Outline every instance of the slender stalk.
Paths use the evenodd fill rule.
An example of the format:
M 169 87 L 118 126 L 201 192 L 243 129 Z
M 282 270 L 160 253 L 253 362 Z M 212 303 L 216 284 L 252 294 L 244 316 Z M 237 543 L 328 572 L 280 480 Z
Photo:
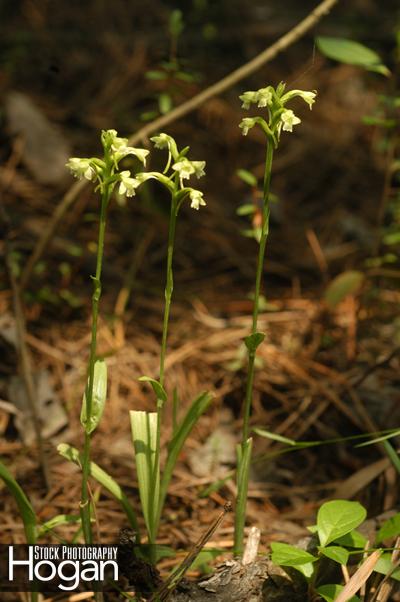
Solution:
M 165 293 L 165 303 L 163 323 L 163 328 L 161 349 L 160 358 L 160 367 L 159 382 L 163 387 L 164 378 L 164 374 L 167 340 L 170 308 L 173 290 L 173 275 L 172 264 L 174 248 L 177 213 L 177 204 L 175 194 L 172 194 L 169 226 L 167 260 L 167 271 Z
M 263 205 L 262 228 L 258 256 L 254 297 L 252 324 L 251 334 L 255 334 L 257 330 L 259 310 L 259 301 L 266 246 L 269 230 L 269 218 L 270 214 L 269 197 L 271 176 L 273 153 L 273 145 L 271 141 L 268 141 L 266 155 L 263 191 Z M 252 399 L 254 374 L 255 352 L 248 350 L 248 364 L 246 393 L 243 418 L 242 441 L 242 448 L 248 439 L 249 427 L 249 421 Z
M 251 453 L 251 446 L 249 452 L 249 424 L 253 393 L 253 388 L 255 365 L 256 350 L 248 349 L 248 364 L 246 390 L 243 414 L 243 419 L 241 452 L 238 458 L 237 483 L 238 490 L 235 523 L 234 550 L 236 555 L 240 555 L 243 549 L 244 518 L 246 510 L 247 491 L 248 483 L 248 474 L 245 474 L 246 470 L 243 470 L 242 463 L 247 455 Z M 269 230 L 269 218 L 270 212 L 269 199 L 273 154 L 273 141 L 269 139 L 267 145 L 263 189 L 263 208 L 261 238 L 259 244 L 255 286 L 252 322 L 251 335 L 255 334 L 257 330 L 259 310 L 259 302 L 266 246 Z M 247 473 L 250 462 L 250 457 L 247 457 Z
M 173 270 L 172 266 L 174 249 L 175 236 L 178 207 L 175 193 L 171 194 L 171 204 L 168 239 L 167 260 L 167 268 L 165 292 L 165 304 L 164 311 L 162 339 L 160 357 L 159 382 L 163 386 L 164 380 L 168 330 L 170 311 L 173 289 Z M 159 472 L 160 468 L 161 438 L 161 429 L 163 409 L 163 401 L 157 398 L 157 429 L 156 452 L 154 471 L 155 473 L 153 483 L 156 483 L 156 477 Z M 161 498 L 155 500 L 153 496 L 154 503 L 156 507 L 152 509 L 155 523 L 153 533 L 156 538 L 161 510 L 160 506 L 161 502 Z M 149 543 L 156 543 L 152 541 Z
M 101 294 L 101 278 L 105 235 L 106 221 L 106 213 L 110 194 L 109 187 L 105 184 L 102 196 L 97 249 L 96 272 L 93 281 L 92 308 L 92 318 L 91 337 L 88 372 L 88 380 L 85 391 L 86 403 L 86 417 L 89 422 L 92 410 L 93 391 L 94 383 L 94 370 L 96 358 L 97 338 L 97 329 L 99 305 Z M 86 544 L 91 544 L 93 541 L 88 483 L 90 471 L 90 459 L 91 435 L 85 432 L 82 466 L 82 484 L 80 510 L 84 537 Z

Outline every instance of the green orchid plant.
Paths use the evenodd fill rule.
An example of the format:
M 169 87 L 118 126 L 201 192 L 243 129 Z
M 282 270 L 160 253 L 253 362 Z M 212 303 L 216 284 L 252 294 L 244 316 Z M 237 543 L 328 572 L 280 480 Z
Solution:
M 132 435 L 135 452 L 141 502 L 150 544 L 155 543 L 161 515 L 168 487 L 178 455 L 188 435 L 200 416 L 208 406 L 211 400 L 211 394 L 204 392 L 194 399 L 182 421 L 178 423 L 174 420 L 173 431 L 162 476 L 160 475 L 161 433 L 164 405 L 168 398 L 164 388 L 165 366 L 169 320 L 173 288 L 173 258 L 177 216 L 182 205 L 186 200 L 190 201 L 190 207 L 196 210 L 206 205 L 202 192 L 187 185 L 186 181 L 193 177 L 200 178 L 204 175 L 205 161 L 191 160 L 187 157 L 189 146 L 179 151 L 174 139 L 167 134 L 163 133 L 151 138 L 156 149 L 167 150 L 168 154 L 164 172 L 150 172 L 136 174 L 136 180 L 142 183 L 150 179 L 156 179 L 170 194 L 170 211 L 167 253 L 165 300 L 158 381 L 145 375 L 140 380 L 149 382 L 156 395 L 156 412 L 144 412 L 135 410 L 130 412 Z M 178 396 L 174 395 L 173 416 L 177 414 Z
M 127 157 L 133 155 L 144 165 L 149 151 L 141 148 L 135 148 L 128 145 L 128 139 L 119 137 L 116 130 L 112 129 L 102 132 L 101 139 L 103 150 L 103 157 L 81 158 L 72 157 L 66 165 L 77 179 L 84 178 L 96 184 L 96 190 L 100 195 L 101 199 L 95 275 L 93 279 L 91 339 L 88 366 L 88 378 L 84 394 L 81 415 L 81 421 L 84 431 L 84 445 L 82 461 L 82 484 L 80 508 L 82 527 L 86 544 L 93 543 L 93 537 L 91 525 L 91 508 L 88 483 L 90 471 L 90 454 L 92 434 L 99 424 L 105 405 L 107 390 L 107 370 L 106 363 L 97 357 L 97 328 L 99 308 L 101 293 L 101 282 L 107 213 L 108 206 L 115 187 L 119 184 L 119 194 L 130 197 L 135 195 L 136 189 L 140 184 L 127 170 L 120 171 L 119 166 L 120 162 Z
M 137 529 L 136 517 L 125 495 L 109 475 L 90 461 L 91 435 L 98 425 L 103 412 L 107 393 L 107 368 L 104 360 L 98 359 L 96 353 L 97 323 L 101 286 L 101 276 L 107 208 L 112 194 L 116 186 L 120 197 L 133 197 L 140 186 L 151 179 L 157 180 L 169 193 L 171 201 L 168 238 L 164 314 L 158 380 L 147 376 L 140 377 L 140 381 L 149 382 L 156 395 L 156 412 L 132 410 L 130 416 L 141 504 L 150 545 L 155 543 L 162 510 L 169 485 L 178 455 L 187 437 L 198 419 L 208 406 L 213 396 L 204 391 L 194 399 L 180 422 L 175 419 L 178 413 L 179 398 L 175 393 L 173 403 L 173 430 L 162 475 L 160 474 L 161 434 L 164 404 L 169 399 L 164 388 L 165 365 L 169 319 L 173 289 L 173 258 L 177 215 L 186 199 L 194 210 L 206 205 L 201 191 L 186 184 L 192 176 L 199 178 L 204 175 L 205 162 L 188 159 L 189 146 L 179 150 L 174 139 L 164 132 L 150 139 L 157 149 L 166 149 L 168 154 L 164 172 L 138 172 L 133 175 L 130 170 L 120 169 L 120 162 L 131 154 L 144 165 L 150 151 L 129 146 L 127 139 L 118 137 L 116 130 L 107 130 L 101 136 L 104 152 L 103 158 L 71 158 L 67 165 L 75 176 L 96 183 L 102 199 L 101 203 L 96 275 L 93 279 L 94 287 L 92 306 L 92 333 L 87 384 L 82 405 L 81 422 L 85 432 L 84 450 L 82 455 L 68 446 L 58 446 L 62 455 L 82 466 L 81 518 L 85 541 L 92 543 L 91 518 L 88 482 L 89 474 L 93 476 L 121 502 L 132 526 Z
M 243 109 L 248 110 L 254 105 L 267 110 L 267 116 L 245 117 L 239 125 L 245 137 L 254 126 L 259 126 L 266 136 L 266 154 L 263 185 L 263 196 L 262 219 L 260 233 L 257 241 L 259 245 L 256 274 L 251 334 L 245 338 L 248 360 L 246 391 L 243 412 L 242 440 L 237 449 L 238 462 L 237 467 L 237 494 L 235 518 L 235 526 L 234 549 L 236 554 L 241 555 L 243 548 L 243 538 L 246 512 L 249 472 L 253 442 L 249 434 L 249 424 L 252 404 L 253 388 L 257 348 L 264 340 L 265 334 L 258 331 L 258 317 L 260 308 L 261 282 L 264 266 L 265 252 L 269 229 L 270 203 L 270 190 L 273 156 L 274 152 L 278 147 L 282 132 L 293 132 L 293 127 L 301 123 L 301 119 L 286 105 L 298 96 L 312 109 L 316 95 L 315 91 L 292 90 L 286 92 L 284 83 L 280 83 L 276 88 L 270 86 L 254 91 L 246 91 L 240 97 Z

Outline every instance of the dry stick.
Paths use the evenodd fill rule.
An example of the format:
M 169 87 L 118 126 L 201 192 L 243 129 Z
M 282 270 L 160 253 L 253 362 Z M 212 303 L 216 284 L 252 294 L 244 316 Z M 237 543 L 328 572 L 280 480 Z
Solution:
M 228 501 L 224 506 L 223 510 L 209 528 L 200 538 L 192 548 L 177 569 L 170 576 L 165 582 L 152 596 L 148 602 L 165 602 L 170 596 L 194 561 L 205 545 L 219 527 L 228 512 L 232 511 L 232 504 Z
M 169 113 L 159 118 L 142 128 L 129 138 L 129 144 L 134 144 L 144 139 L 150 134 L 156 131 L 193 111 L 211 98 L 220 94 L 251 74 L 273 59 L 281 52 L 293 44 L 309 31 L 322 17 L 326 15 L 339 0 L 323 0 L 312 12 L 292 29 L 260 54 L 222 79 L 174 109 Z M 23 272 L 20 284 L 22 289 L 26 287 L 31 277 L 34 266 L 43 254 L 68 208 L 72 205 L 78 195 L 88 184 L 84 179 L 73 185 L 62 198 L 51 219 L 41 237 L 37 242 Z

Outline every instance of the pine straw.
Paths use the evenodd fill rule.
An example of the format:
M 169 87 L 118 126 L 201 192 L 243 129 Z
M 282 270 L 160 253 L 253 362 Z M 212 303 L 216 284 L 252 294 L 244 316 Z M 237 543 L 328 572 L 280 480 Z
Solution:
M 355 319 L 360 332 L 369 331 L 371 318 L 359 320 L 360 312 L 354 312 L 354 299 L 343 303 L 336 314 L 329 315 L 320 301 L 301 298 L 273 301 L 276 310 L 260 314 L 260 328 L 268 333 L 259 354 L 262 365 L 256 375 L 252 423 L 293 439 L 322 439 L 393 426 L 390 422 L 376 424 L 359 391 L 351 386 L 352 380 L 364 373 L 366 364 L 371 364 L 371 340 L 367 337 L 358 341 L 358 354 L 366 363 L 355 363 L 351 356 L 344 371 L 342 367 L 353 345 Z M 232 370 L 243 338 L 248 333 L 250 302 L 230 300 L 222 291 L 211 289 L 209 304 L 205 299 L 189 304 L 177 301 L 174 308 L 167 365 L 167 389 L 170 394 L 176 386 L 182 400 L 182 409 L 201 390 L 210 389 L 215 396 L 211 409 L 198 423 L 181 456 L 168 496 L 158 541 L 185 551 L 219 513 L 221 503 L 235 496 L 235 487 L 232 481 L 208 498 L 199 498 L 199 492 L 215 480 L 215 472 L 200 476 L 191 471 L 190 457 L 226 419 L 226 407 L 232 411 L 228 428 L 235 437 L 240 438 L 240 407 L 244 384 L 244 367 Z M 27 337 L 38 367 L 47 367 L 68 410 L 69 428 L 47 443 L 53 487 L 46 496 L 38 474 L 34 451 L 24 449 L 17 439 L 7 436 L 0 444 L 0 453 L 28 493 L 42 522 L 60 513 L 77 514 L 80 491 L 79 470 L 56 455 L 55 446 L 60 440 L 81 447 L 79 414 L 88 350 L 88 324 L 69 323 L 67 331 L 56 324 Z M 162 303 L 147 304 L 147 316 L 144 311 L 145 299 L 138 296 L 135 320 L 123 324 L 124 343 L 118 347 L 113 326 L 102 319 L 99 334 L 99 353 L 106 355 L 109 372 L 109 399 L 103 419 L 94 438 L 93 458 L 125 488 L 140 516 L 137 488 L 127 412 L 131 409 L 153 410 L 153 393 L 137 379 L 144 374 L 157 378 L 159 342 L 159 332 L 153 328 L 162 312 Z M 316 507 L 332 494 L 343 479 L 360 469 L 378 453 L 369 448 L 360 455 L 351 445 L 298 452 L 255 465 L 249 494 L 248 525 L 260 527 L 264 547 L 272 540 L 297 541 L 304 532 L 302 525 L 312 522 Z M 372 482 L 362 483 L 354 494 L 377 512 L 398 502 L 392 470 L 385 464 L 385 470 Z M 93 494 L 101 494 L 97 504 L 98 536 L 102 542 L 113 541 L 126 520 L 118 504 L 93 483 Z M 0 523 L 3 541 L 23 542 L 22 525 L 10 498 L 3 489 Z M 232 517 L 228 517 L 210 545 L 230 551 L 233 535 Z M 388 366 L 380 367 L 376 375 L 383 389 L 393 383 L 398 360 L 395 356 Z M 335 348 L 327 354 L 318 350 L 323 322 L 337 337 Z M 279 445 L 256 437 L 256 453 L 272 453 Z M 13 415 L 0 408 L 2 431 L 9 434 Z M 171 425 L 167 410 L 162 434 L 164 443 L 168 440 Z M 75 527 L 58 529 L 66 539 L 73 536 Z

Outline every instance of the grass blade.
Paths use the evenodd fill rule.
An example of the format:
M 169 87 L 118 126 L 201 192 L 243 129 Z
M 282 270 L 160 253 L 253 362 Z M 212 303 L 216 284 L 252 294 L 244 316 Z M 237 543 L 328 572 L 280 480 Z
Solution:
M 0 462 L 0 477 L 5 483 L 5 484 L 16 501 L 20 514 L 23 521 L 26 540 L 28 544 L 35 544 L 37 539 L 36 524 L 36 516 L 32 506 L 29 500 L 20 486 L 9 471 L 4 464 Z

